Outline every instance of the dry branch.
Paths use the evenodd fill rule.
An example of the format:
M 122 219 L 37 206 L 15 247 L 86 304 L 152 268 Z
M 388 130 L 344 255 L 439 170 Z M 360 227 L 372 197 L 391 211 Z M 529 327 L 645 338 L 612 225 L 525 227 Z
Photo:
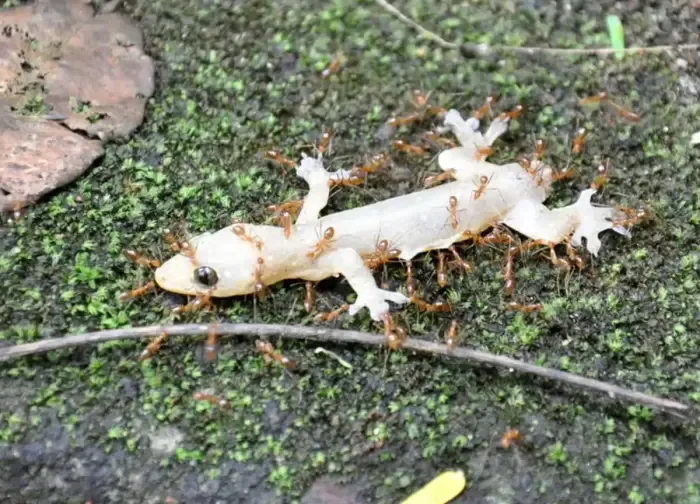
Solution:
M 670 412 L 679 415 L 683 412 L 689 412 L 690 407 L 678 402 L 653 396 L 563 371 L 552 369 L 481 351 L 460 347 L 450 350 L 447 345 L 416 339 L 407 339 L 402 346 L 402 350 L 411 350 L 422 353 L 446 356 L 504 368 L 553 380 L 584 389 L 605 393 L 610 397 L 635 402 Z M 156 337 L 165 332 L 170 336 L 194 336 L 207 335 L 212 326 L 204 324 L 183 324 L 170 326 L 155 326 L 109 330 L 54 338 L 0 349 L 0 362 L 7 361 L 21 357 L 35 355 L 52 351 L 125 339 L 142 339 Z M 283 339 L 308 340 L 329 343 L 355 343 L 373 346 L 384 346 L 385 342 L 383 335 L 355 331 L 330 328 L 267 324 L 225 324 L 214 324 L 217 335 L 221 337 L 239 336 L 261 338 L 277 336 Z

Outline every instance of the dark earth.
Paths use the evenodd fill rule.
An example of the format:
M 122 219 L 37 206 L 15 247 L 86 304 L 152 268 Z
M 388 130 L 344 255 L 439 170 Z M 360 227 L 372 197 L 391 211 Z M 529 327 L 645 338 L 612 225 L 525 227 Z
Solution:
M 394 315 L 413 337 L 439 340 L 454 317 L 461 322 L 461 344 L 607 381 L 693 405 L 700 403 L 699 283 L 700 156 L 688 139 L 699 127 L 697 51 L 613 57 L 545 55 L 466 59 L 454 50 L 441 49 L 369 1 L 128 1 L 119 8 L 139 22 L 156 66 L 156 92 L 147 105 L 145 122 L 128 141 L 105 144 L 106 153 L 84 177 L 28 208 L 16 222 L 7 214 L 0 229 L 0 346 L 92 330 L 173 322 L 172 307 L 184 300 L 161 292 L 124 303 L 117 296 L 149 280 L 150 271 L 128 261 L 123 252 L 129 248 L 164 259 L 170 253 L 161 231 L 167 227 L 192 233 L 224 227 L 234 217 L 257 223 L 271 221 L 265 206 L 304 196 L 305 182 L 264 159 L 262 152 L 275 148 L 296 159 L 328 129 L 336 133 L 331 167 L 350 167 L 391 146 L 384 124 L 391 116 L 411 111 L 406 96 L 415 88 L 431 91 L 430 102 L 471 114 L 491 91 L 500 95 L 496 113 L 522 103 L 528 110 L 498 143 L 491 161 L 504 163 L 534 151 L 535 138 L 546 139 L 545 161 L 577 170 L 577 177 L 559 184 L 548 206 L 569 204 L 591 183 L 601 162 L 609 160 L 611 178 L 598 202 L 652 208 L 657 219 L 634 229 L 631 239 L 607 232 L 599 258 L 586 257 L 587 268 L 567 276 L 533 254 L 518 263 L 518 300 L 544 302 L 542 313 L 523 315 L 505 310 L 502 248 L 462 248 L 476 270 L 465 276 L 455 270 L 446 289 L 436 285 L 434 255 L 415 262 L 416 276 L 426 299 L 451 301 L 454 314 L 428 314 L 409 306 Z M 700 503 L 700 429 L 698 423 L 543 380 L 446 359 L 354 346 L 327 347 L 354 366 L 350 370 L 309 344 L 282 342 L 276 346 L 301 364 L 291 375 L 277 366 L 266 367 L 249 339 L 223 342 L 215 366 L 201 360 L 201 341 L 173 339 L 151 361 L 137 362 L 146 342 L 128 341 L 57 352 L 0 364 L 0 501 L 10 503 L 156 503 L 399 502 L 445 469 L 464 469 L 469 486 L 455 503 L 567 503 L 571 502 Z M 622 17 L 628 45 L 696 43 L 700 11 L 689 2 L 477 1 L 455 3 L 408 0 L 395 5 L 448 39 L 512 46 L 608 47 L 605 16 L 615 13 Z M 240 298 L 218 302 L 216 312 L 189 314 L 177 320 L 319 324 L 302 308 L 303 282 L 276 284 L 262 301 Z M 369 177 L 366 187 L 343 188 L 331 197 L 328 213 L 418 189 L 431 160 L 396 154 L 390 170 Z M 605 108 L 581 108 L 577 100 L 603 90 L 643 117 L 636 125 Z M 342 278 L 318 285 L 318 310 L 338 308 L 352 292 Z M 365 312 L 333 322 L 339 327 L 381 332 Z M 581 125 L 591 130 L 583 155 L 571 157 L 571 140 Z M 326 81 L 319 74 L 340 50 L 348 57 L 341 71 Z M 228 398 L 230 411 L 191 398 L 199 390 Z M 508 427 L 520 429 L 523 442 L 507 451 L 499 440 Z M 402 287 L 406 273 L 398 263 L 385 270 L 392 289 Z M 393 138 L 415 140 L 431 123 L 399 130 Z

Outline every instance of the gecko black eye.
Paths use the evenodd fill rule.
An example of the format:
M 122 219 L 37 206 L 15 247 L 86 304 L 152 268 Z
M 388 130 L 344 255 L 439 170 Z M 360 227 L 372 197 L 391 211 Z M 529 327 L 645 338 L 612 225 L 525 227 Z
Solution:
M 214 269 L 206 266 L 203 266 L 196 269 L 194 273 L 195 280 L 200 283 L 207 286 L 214 286 L 218 281 L 218 276 Z

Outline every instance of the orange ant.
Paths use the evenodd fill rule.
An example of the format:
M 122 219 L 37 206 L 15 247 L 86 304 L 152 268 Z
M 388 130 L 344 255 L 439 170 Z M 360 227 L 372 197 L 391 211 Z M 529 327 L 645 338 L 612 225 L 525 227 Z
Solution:
M 413 297 L 415 295 L 417 287 L 415 281 L 413 277 L 413 272 L 412 263 L 410 260 L 406 262 L 406 267 L 407 277 L 406 281 L 407 291 L 409 297 Z
M 517 246 L 511 246 L 506 253 L 506 264 L 504 272 L 505 283 L 506 285 L 505 289 L 507 294 L 511 295 L 514 293 L 516 284 L 514 269 L 514 265 L 515 259 L 518 254 L 520 250 Z
M 501 440 L 501 444 L 504 449 L 509 449 L 513 445 L 521 442 L 522 438 L 520 431 L 516 429 L 508 428 Z
M 277 362 L 287 369 L 293 369 L 297 366 L 296 362 L 288 358 L 278 351 L 276 351 L 270 342 L 259 340 L 255 341 L 256 350 L 262 354 L 265 364 L 268 365 L 273 362 Z
M 317 320 L 324 321 L 332 321 L 339 317 L 343 313 L 349 310 L 350 305 L 345 302 L 342 306 L 330 312 L 325 312 L 319 313 L 316 317 Z
M 335 231 L 333 227 L 330 227 L 325 230 L 323 237 L 316 245 L 313 250 L 307 253 L 307 257 L 313 260 L 317 259 L 324 251 L 330 248 L 330 243 L 334 240 Z
M 161 264 L 160 260 L 152 259 L 147 259 L 141 254 L 133 250 L 126 250 L 126 255 L 131 261 L 143 266 L 154 268 L 158 268 Z
M 179 245 L 180 249 L 180 253 L 181 253 L 187 257 L 194 263 L 196 263 L 196 256 L 195 252 L 191 247 L 189 242 L 185 241 L 186 242 L 180 242 Z
M 321 75 L 323 79 L 327 79 L 338 72 L 342 65 L 343 57 L 342 53 L 338 53 L 335 57 L 331 63 L 323 70 Z
M 262 280 L 264 269 L 264 260 L 262 257 L 258 257 L 256 263 L 255 271 L 254 274 L 255 278 L 255 282 L 254 289 L 257 296 L 260 301 L 263 297 L 266 289 L 266 285 L 264 284 Z
M 286 202 L 279 205 L 274 205 L 268 206 L 268 210 L 274 212 L 278 218 L 282 212 L 287 212 L 291 215 L 296 216 L 299 212 L 303 206 L 303 200 L 293 200 Z
M 315 302 L 315 298 L 314 287 L 313 282 L 309 281 L 305 281 L 305 290 L 304 307 L 308 314 L 313 310 Z
M 451 312 L 451 306 L 447 303 L 441 301 L 431 304 L 428 303 L 415 295 L 410 297 L 410 302 L 416 305 L 420 309 L 427 312 Z
M 210 403 L 215 406 L 218 406 L 224 409 L 231 409 L 231 403 L 224 398 L 219 398 L 210 394 L 199 392 L 195 392 L 192 396 L 193 399 L 197 401 L 205 401 Z
M 525 170 L 526 170 L 529 175 L 533 177 L 536 175 L 536 170 L 532 166 L 532 160 L 527 156 L 523 154 L 518 157 L 517 160 L 518 164 Z
M 173 310 L 174 313 L 179 314 L 195 311 L 207 308 L 212 306 L 211 301 L 211 293 L 204 293 L 196 296 L 194 300 L 185 305 L 177 307 Z
M 590 103 L 608 103 L 618 115 L 631 122 L 637 123 L 641 120 L 641 116 L 622 106 L 612 101 L 609 97 L 608 93 L 603 91 L 595 95 L 584 98 L 579 101 L 580 106 Z
M 543 309 L 543 305 L 541 303 L 531 304 L 522 304 L 512 301 L 507 304 L 508 309 L 512 311 L 516 311 L 526 313 L 531 313 L 536 311 L 540 311 Z
M 329 179 L 328 184 L 331 189 L 337 186 L 348 187 L 353 186 L 357 186 L 361 185 L 365 182 L 365 178 L 360 177 L 358 176 L 354 176 L 351 172 L 351 176 L 347 178 L 335 179 Z
M 395 323 L 389 312 L 386 312 L 383 317 L 385 330 L 385 338 L 387 345 L 392 350 L 396 350 L 400 349 L 407 337 L 406 331 Z
M 491 231 L 483 237 L 478 234 L 473 236 L 469 231 L 465 232 L 465 236 L 472 238 L 475 243 L 480 245 L 503 244 L 511 244 L 513 240 L 512 236 L 499 227 L 493 227 Z
M 552 174 L 552 181 L 556 182 L 559 181 L 574 177 L 572 176 L 575 176 L 576 171 L 568 168 L 564 168 L 564 169 L 557 171 Z
M 294 170 L 298 167 L 295 162 L 285 157 L 278 151 L 270 150 L 265 153 L 264 157 L 273 161 L 281 165 L 284 176 L 287 173 L 285 168 L 288 168 Z
M 493 176 L 489 177 L 482 175 L 479 180 L 479 185 L 476 190 L 473 191 L 474 196 L 473 197 L 474 200 L 478 200 L 482 196 L 486 189 Z
M 588 133 L 587 129 L 582 127 L 577 131 L 577 135 L 573 141 L 572 152 L 577 155 L 583 151 L 584 143 L 586 137 Z
M 601 164 L 598 168 L 598 175 L 591 184 L 591 189 L 599 190 L 607 184 L 609 179 L 609 171 L 607 166 Z
M 446 286 L 448 282 L 446 269 L 445 262 L 445 257 L 443 251 L 438 251 L 437 254 L 438 258 L 437 277 L 439 286 L 444 287 Z
M 492 154 L 496 150 L 493 148 L 488 146 L 484 146 L 477 149 L 477 152 L 475 158 L 476 161 L 481 161 L 485 159 Z
M 459 226 L 458 217 L 458 202 L 456 196 L 450 196 L 449 201 L 449 208 L 452 228 L 455 229 Z
M 501 113 L 498 117 L 498 119 L 503 120 L 507 119 L 512 120 L 517 118 L 525 111 L 525 107 L 521 105 L 516 105 L 513 110 Z
M 162 345 L 168 339 L 168 335 L 165 331 L 151 342 L 141 354 L 138 361 L 143 361 L 152 358 L 160 349 Z
M 154 281 L 149 281 L 144 285 L 127 292 L 121 294 L 119 300 L 124 301 L 140 297 L 153 290 L 157 287 Z
M 289 239 L 291 237 L 293 226 L 291 214 L 287 211 L 282 211 L 279 215 L 278 219 L 284 229 L 285 238 Z
M 569 240 L 566 240 L 566 250 L 569 260 L 575 264 L 578 270 L 583 270 L 585 264 L 583 259 L 579 256 Z
M 163 231 L 166 240 L 173 251 L 177 253 L 181 251 L 181 247 L 180 243 L 170 229 L 166 229 Z
M 318 152 L 323 153 L 325 153 L 328 148 L 333 137 L 332 133 L 328 131 L 326 131 L 322 133 L 320 142 L 318 147 L 317 148 Z
M 351 174 L 356 177 L 358 177 L 362 174 L 366 174 L 373 173 L 385 167 L 391 160 L 391 159 L 387 153 L 380 153 L 375 155 L 371 158 L 370 162 L 364 165 L 357 167 L 353 167 L 351 170 Z
M 189 241 L 180 241 L 176 238 L 174 233 L 169 229 L 163 229 L 164 236 L 169 245 L 174 252 L 183 254 L 190 259 L 193 263 L 196 263 L 195 251 L 191 247 Z
M 497 101 L 497 97 L 493 95 L 488 95 L 485 100 L 484 105 L 478 109 L 473 113 L 472 117 L 479 120 L 483 118 L 485 114 L 491 110 L 491 106 Z
M 424 138 L 429 141 L 431 141 L 440 146 L 448 148 L 453 148 L 457 146 L 457 143 L 447 138 L 442 137 L 436 131 L 431 131 L 424 134 Z
M 618 210 L 622 212 L 625 216 L 624 218 L 618 218 L 613 221 L 613 226 L 619 226 L 630 227 L 650 218 L 653 216 L 652 210 L 643 208 L 641 209 L 619 208 Z
M 453 169 L 449 169 L 438 175 L 433 175 L 426 177 L 424 183 L 424 187 L 427 188 L 438 184 L 446 180 L 452 179 L 456 179 L 456 171 Z
M 254 238 L 247 234 L 243 225 L 239 224 L 235 224 L 232 229 L 233 233 L 237 235 L 240 238 L 256 246 L 257 250 L 262 250 L 264 244 L 260 239 Z
M 401 251 L 397 249 L 389 249 L 389 242 L 386 240 L 382 240 L 377 244 L 375 253 L 369 255 L 365 260 L 365 262 L 370 269 L 374 269 L 381 265 L 386 263 L 393 259 L 397 258 L 401 253 Z
M 216 328 L 210 327 L 208 331 L 207 339 L 204 348 L 204 353 L 208 361 L 212 361 L 216 359 L 217 353 L 217 337 Z
M 446 334 L 446 340 L 449 352 L 453 350 L 456 344 L 458 336 L 458 322 L 455 320 L 453 320 Z
M 394 140 L 392 143 L 392 147 L 402 152 L 418 155 L 424 155 L 427 151 L 423 147 L 409 144 L 402 140 Z
M 445 108 L 428 105 L 429 94 L 426 94 L 419 90 L 414 90 L 412 94 L 409 98 L 411 104 L 417 111 L 404 117 L 389 119 L 389 125 L 393 127 L 398 127 L 411 124 L 422 121 L 428 116 L 436 116 L 446 113 Z
M 534 157 L 535 159 L 540 160 L 543 158 L 544 154 L 545 146 L 545 141 L 541 139 L 537 139 L 536 142 L 536 151 Z

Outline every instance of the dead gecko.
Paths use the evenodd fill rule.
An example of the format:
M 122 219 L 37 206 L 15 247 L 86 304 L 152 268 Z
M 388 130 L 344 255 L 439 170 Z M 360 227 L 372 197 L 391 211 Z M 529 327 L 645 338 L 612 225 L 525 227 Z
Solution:
M 596 256 L 601 246 L 598 234 L 609 229 L 628 236 L 624 215 L 615 208 L 593 206 L 590 200 L 596 189 L 583 190 L 575 204 L 550 210 L 543 204 L 558 176 L 550 166 L 534 159 L 526 170 L 518 162 L 498 165 L 487 162 L 483 153 L 507 130 L 510 117 L 506 113 L 493 120 L 484 135 L 479 130 L 479 121 L 472 117 L 465 121 L 457 110 L 450 110 L 444 115 L 442 131 L 452 131 L 461 145 L 444 151 L 437 157 L 440 168 L 451 175 L 455 181 L 364 206 L 320 217 L 328 201 L 331 183 L 351 175 L 347 169 L 329 173 L 324 167 L 322 152 L 315 157 L 303 156 L 295 172 L 310 186 L 301 210 L 293 225 L 290 220 L 285 228 L 271 225 L 234 224 L 215 232 L 201 234 L 190 240 L 188 254 L 175 255 L 155 270 L 155 282 L 165 290 L 189 296 L 227 297 L 251 294 L 286 279 L 301 279 L 314 282 L 342 274 L 356 293 L 356 301 L 348 307 L 350 316 L 367 307 L 372 320 L 380 321 L 389 310 L 389 302 L 404 304 L 411 300 L 405 294 L 379 288 L 366 262 L 377 250 L 378 243 L 385 240 L 395 258 L 407 261 L 424 252 L 442 249 L 475 236 L 492 227 L 503 225 L 529 238 L 530 242 L 549 246 L 554 257 L 554 245 L 567 243 L 571 251 L 582 246 L 582 239 L 586 238 L 586 249 Z

